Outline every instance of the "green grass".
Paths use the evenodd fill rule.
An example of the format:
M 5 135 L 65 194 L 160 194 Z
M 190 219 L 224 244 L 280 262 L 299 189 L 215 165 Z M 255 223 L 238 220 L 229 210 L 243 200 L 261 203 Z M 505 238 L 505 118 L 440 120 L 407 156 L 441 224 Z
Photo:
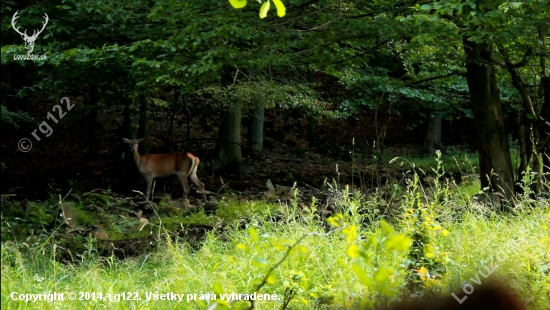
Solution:
M 232 242 L 224 242 L 218 239 L 215 232 L 210 234 L 201 249 L 195 252 L 184 244 L 170 243 L 161 252 L 125 261 L 98 258 L 93 253 L 83 258 L 81 264 L 63 265 L 36 251 L 25 254 L 13 244 L 2 244 L 2 308 L 47 309 L 102 308 L 105 303 L 109 309 L 137 308 L 142 309 L 168 308 L 173 309 L 204 309 L 207 301 L 193 301 L 180 303 L 172 301 L 146 301 L 145 292 L 169 292 L 189 294 L 213 293 L 215 283 L 220 284 L 224 292 L 251 293 L 264 276 L 268 268 L 281 258 L 282 252 L 271 245 L 270 240 L 275 244 L 283 244 L 297 240 L 301 235 L 316 229 L 304 223 L 270 224 L 264 222 L 258 229 L 258 239 L 254 244 L 246 231 L 228 231 Z M 448 252 L 452 262 L 443 286 L 457 289 L 463 281 L 467 281 L 493 257 L 505 260 L 494 273 L 505 277 L 531 305 L 530 309 L 544 309 L 550 302 L 546 293 L 550 287 L 550 280 L 547 273 L 550 260 L 548 244 L 550 235 L 547 225 L 550 221 L 550 213 L 548 209 L 515 216 L 502 217 L 494 215 L 488 218 L 472 213 L 466 213 L 461 222 L 447 225 L 450 235 L 438 241 L 443 250 Z M 273 284 L 268 285 L 261 291 L 284 296 L 285 282 L 292 282 L 294 274 L 304 275 L 297 285 L 301 289 L 295 302 L 303 309 L 314 309 L 316 302 L 330 300 L 334 304 L 345 305 L 346 301 L 353 300 L 365 294 L 366 290 L 357 280 L 351 268 L 351 259 L 346 256 L 346 242 L 342 234 L 326 237 L 311 237 L 301 242 L 301 247 L 286 260 L 273 274 Z M 96 303 L 91 301 L 74 301 L 26 303 L 9 299 L 11 292 L 25 293 L 70 292 L 103 292 L 104 296 L 125 292 L 138 292 L 142 301 L 129 301 Z M 258 302 L 258 309 L 280 308 L 280 302 Z M 250 248 L 249 252 L 236 248 L 236 244 L 259 245 Z M 386 265 L 396 266 L 399 262 L 385 261 Z M 366 270 L 373 266 L 362 265 Z
M 309 232 L 326 233 L 326 224 L 307 211 L 301 210 L 295 200 L 286 205 L 257 201 L 230 201 L 223 202 L 213 215 L 198 213 L 180 219 L 180 223 L 224 223 L 209 233 L 201 247 L 197 249 L 180 240 L 166 239 L 157 251 L 134 258 L 120 260 L 113 257 L 100 257 L 95 250 L 95 241 L 91 237 L 83 242 L 87 251 L 73 264 L 62 264 L 53 259 L 58 249 L 51 239 L 40 245 L 25 241 L 3 241 L 1 246 L 2 264 L 2 309 L 205 309 L 211 301 L 199 299 L 203 293 L 252 293 L 267 275 L 269 269 L 282 259 L 289 246 Z M 479 212 L 477 208 L 470 208 L 452 216 L 441 216 L 441 222 L 435 224 L 446 230 L 448 234 L 438 233 L 439 229 L 425 221 L 408 228 L 399 217 L 387 219 L 397 231 L 408 235 L 425 225 L 436 251 L 436 258 L 424 258 L 430 273 L 440 261 L 447 270 L 431 282 L 431 291 L 446 295 L 458 289 L 466 281 L 477 287 L 472 281 L 480 270 L 485 273 L 485 267 L 498 264 L 493 274 L 502 278 L 519 292 L 529 309 L 546 310 L 550 303 L 550 208 L 547 201 L 525 199 L 518 201 L 516 211 L 504 215 L 491 211 Z M 350 255 L 352 243 L 367 253 L 376 249 L 363 241 L 380 235 L 379 218 L 366 224 L 364 219 L 372 219 L 374 205 L 359 195 L 350 195 L 344 190 L 339 206 L 345 220 L 362 238 L 350 238 L 350 231 L 336 232 L 327 236 L 310 236 L 304 239 L 272 273 L 259 293 L 276 294 L 281 300 L 255 302 L 256 309 L 281 309 L 286 294 L 294 293 L 290 306 L 294 309 L 337 309 L 358 305 L 365 296 L 381 296 L 387 288 L 369 288 L 356 274 L 358 267 L 371 280 L 380 268 L 390 268 L 392 275 L 383 284 L 400 292 L 407 279 L 405 254 L 383 249 L 365 258 Z M 446 214 L 449 206 L 474 204 L 471 197 L 479 190 L 475 180 L 440 195 L 445 196 L 445 203 L 434 201 L 422 205 L 431 215 Z M 39 301 L 28 303 L 10 298 L 14 292 L 25 294 L 65 292 L 65 300 L 52 302 Z M 163 300 L 147 300 L 148 293 L 198 294 L 188 302 L 186 295 L 182 302 Z M 67 300 L 68 292 L 89 292 L 102 293 L 105 301 Z M 420 203 L 413 199 L 415 187 L 411 185 L 395 203 L 406 209 Z M 164 229 L 177 225 L 177 216 L 163 221 Z M 232 305 L 241 310 L 249 305 L 245 302 L 237 302 Z M 115 301 L 116 297 L 130 299 Z

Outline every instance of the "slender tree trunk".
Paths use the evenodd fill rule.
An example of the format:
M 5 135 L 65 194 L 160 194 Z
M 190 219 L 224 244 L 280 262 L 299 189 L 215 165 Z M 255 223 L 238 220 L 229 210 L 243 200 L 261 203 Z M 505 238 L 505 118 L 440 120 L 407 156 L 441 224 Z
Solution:
M 124 105 L 123 114 L 123 121 L 121 125 L 118 130 L 119 135 L 121 139 L 119 139 L 119 150 L 117 153 L 117 158 L 123 160 L 130 157 L 132 155 L 127 143 L 122 142 L 122 138 L 134 139 L 136 134 L 132 134 L 131 129 L 131 124 L 132 124 L 130 116 L 130 112 L 132 101 L 125 96 L 121 95 L 118 99 L 120 103 Z
M 130 137 L 130 139 L 136 139 L 140 138 L 138 128 L 139 130 L 140 108 L 140 103 L 139 98 L 133 97 L 130 104 L 128 112 L 129 114 L 130 124 L 128 128 L 128 134 Z
M 139 121 L 139 128 L 138 132 L 140 137 L 145 139 L 140 145 L 142 148 L 142 154 L 148 154 L 150 149 L 150 145 L 149 122 L 149 105 L 148 100 L 145 99 L 143 95 L 139 95 L 139 109 L 140 114 Z
M 486 63 L 492 53 L 492 48 L 486 43 L 475 43 L 463 38 L 464 49 L 467 57 L 466 68 L 466 76 L 469 89 L 470 100 L 472 105 L 478 142 L 478 154 L 479 158 L 481 189 L 487 188 L 491 191 L 501 193 L 509 203 L 515 194 L 514 185 L 514 178 L 507 135 L 505 128 L 499 92 L 493 68 Z
M 98 126 L 98 111 L 99 107 L 98 102 L 99 98 L 98 89 L 98 85 L 90 85 L 88 96 L 89 113 L 88 116 L 88 134 L 89 154 L 92 159 L 98 159 L 100 154 L 99 151 Z
M 543 92 L 544 100 L 541 108 L 540 117 L 547 121 L 542 124 L 541 133 L 541 155 L 543 159 L 543 171 L 545 174 L 546 186 L 544 190 L 546 191 L 550 191 L 550 123 L 550 77 L 546 76 L 542 76 L 541 81 Z
M 187 102 L 185 99 L 185 94 L 182 94 L 182 99 L 184 108 L 187 113 L 187 121 L 186 140 L 185 150 L 190 150 L 190 144 L 191 118 L 191 112 L 188 107 Z
M 541 83 L 539 91 L 539 95 L 543 98 L 542 105 L 540 112 L 540 116 L 543 121 L 540 129 L 541 137 L 541 153 L 543 166 L 544 180 L 543 184 L 545 185 L 544 191 L 550 192 L 550 78 L 547 71 L 546 56 L 540 56 L 541 78 Z M 539 39 L 542 44 L 543 49 L 546 50 L 547 43 L 546 34 L 546 29 L 541 27 L 539 30 Z
M 250 116 L 247 141 L 248 147 L 255 151 L 256 153 L 260 153 L 263 149 L 263 132 L 264 128 L 265 106 L 265 99 L 261 95 L 257 100 Z
M 319 136 L 317 130 L 317 125 L 318 121 L 316 117 L 309 115 L 307 118 L 308 122 L 307 129 L 308 145 L 310 148 L 315 147 L 319 145 Z
M 7 109 L 11 111 L 17 111 L 28 112 L 29 98 L 26 97 L 22 98 L 17 96 L 17 93 L 26 86 L 27 82 L 26 71 L 26 67 L 21 66 L 17 63 L 12 63 L 8 66 L 10 74 L 10 87 L 11 89 L 7 97 Z
M 216 168 L 223 168 L 242 161 L 241 144 L 241 111 L 242 101 L 239 99 L 234 102 L 227 112 L 222 115 L 222 120 L 219 128 L 217 145 L 216 148 L 216 155 L 217 159 Z
M 425 140 L 424 144 L 426 151 L 430 154 L 434 154 L 436 150 L 445 151 L 445 147 L 442 143 L 442 137 L 441 133 L 442 123 L 442 118 L 440 112 L 435 111 L 430 114 L 428 122 L 428 129 Z

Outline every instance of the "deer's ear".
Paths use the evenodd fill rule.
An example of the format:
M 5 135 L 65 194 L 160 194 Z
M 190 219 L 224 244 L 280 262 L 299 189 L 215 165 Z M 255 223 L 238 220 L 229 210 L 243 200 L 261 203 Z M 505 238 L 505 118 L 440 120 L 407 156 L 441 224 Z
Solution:
M 130 142 L 128 139 L 124 138 L 121 138 L 123 139 L 123 142 L 127 143 L 131 143 Z

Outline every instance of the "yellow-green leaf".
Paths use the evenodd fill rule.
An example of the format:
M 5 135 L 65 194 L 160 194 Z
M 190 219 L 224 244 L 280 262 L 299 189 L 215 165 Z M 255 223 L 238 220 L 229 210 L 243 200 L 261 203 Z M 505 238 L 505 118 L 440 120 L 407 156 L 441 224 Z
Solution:
M 259 16 L 262 19 L 266 17 L 268 12 L 270 8 L 270 0 L 267 0 L 267 1 L 263 3 L 260 9 Z
M 349 257 L 353 259 L 359 257 L 361 255 L 360 250 L 358 246 L 354 244 L 352 244 L 348 249 L 347 253 Z
M 236 245 L 237 249 L 248 251 L 249 249 L 249 247 L 247 245 L 240 243 Z
M 418 273 L 418 277 L 419 276 L 425 280 L 425 278 L 429 278 L 430 276 L 427 269 L 428 268 L 422 267 L 418 270 L 417 275 Z
M 258 241 L 258 232 L 256 228 L 252 227 L 251 226 L 248 230 L 248 232 L 253 241 L 256 242 Z
M 351 225 L 342 230 L 342 233 L 346 235 L 348 243 L 352 243 L 357 237 L 357 228 L 355 225 Z
M 380 267 L 375 273 L 373 279 L 374 277 L 374 280 L 379 287 L 384 285 L 389 279 L 392 273 L 392 270 L 388 268 L 382 267 Z
M 360 265 L 354 263 L 353 265 L 352 263 L 352 269 L 362 285 L 366 286 L 367 288 L 372 289 L 374 288 L 374 282 L 368 277 L 366 273 Z
M 213 291 L 218 295 L 223 294 L 224 292 L 223 288 L 222 288 L 221 284 L 217 283 L 219 282 L 214 282 L 213 287 Z
M 247 3 L 247 1 L 245 0 L 229 0 L 230 4 L 236 9 L 240 9 L 245 7 Z
M 388 252 L 393 251 L 403 252 L 407 252 L 412 243 L 412 239 L 409 237 L 403 234 L 396 234 L 398 235 L 391 236 L 386 242 L 386 249 Z
M 327 220 L 330 225 L 337 228 L 343 226 L 344 224 L 344 219 L 342 215 L 340 214 L 336 214 L 327 219 Z
M 281 0 L 273 0 L 277 10 L 277 15 L 280 17 L 284 17 L 286 13 L 286 8 Z
M 394 228 L 390 225 L 388 224 L 383 220 L 381 220 L 380 223 L 381 229 L 385 236 L 389 236 L 390 235 L 394 232 Z

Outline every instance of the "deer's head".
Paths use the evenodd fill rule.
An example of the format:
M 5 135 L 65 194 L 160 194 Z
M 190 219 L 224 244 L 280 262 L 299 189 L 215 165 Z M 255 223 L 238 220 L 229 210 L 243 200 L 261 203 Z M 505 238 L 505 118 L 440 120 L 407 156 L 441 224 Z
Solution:
M 138 140 L 134 139 L 129 139 L 123 138 L 123 141 L 126 143 L 130 144 L 131 150 L 133 152 L 137 152 L 138 148 L 138 144 L 144 140 L 144 138 Z

